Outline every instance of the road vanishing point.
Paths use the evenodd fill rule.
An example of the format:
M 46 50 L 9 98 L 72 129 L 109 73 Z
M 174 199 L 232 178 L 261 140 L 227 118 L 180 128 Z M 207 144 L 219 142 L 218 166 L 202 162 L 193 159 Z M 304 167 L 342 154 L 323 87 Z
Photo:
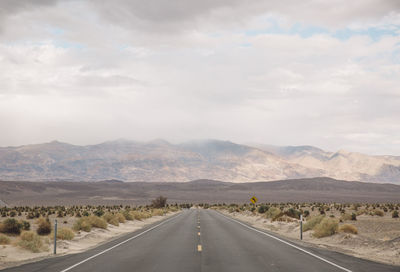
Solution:
M 6 269 L 3 271 L 12 272 L 22 271 L 37 272 L 80 272 L 99 271 L 110 272 L 154 271 L 177 272 L 204 271 L 227 272 L 294 271 L 298 272 L 303 271 L 333 272 L 346 271 L 371 271 L 375 272 L 386 271 L 400 271 L 400 267 L 387 265 L 361 259 L 332 251 L 305 246 L 299 243 L 288 240 L 264 230 L 259 230 L 247 224 L 226 216 L 214 210 L 190 209 L 131 233 L 82 253 L 54 257 L 16 267 Z

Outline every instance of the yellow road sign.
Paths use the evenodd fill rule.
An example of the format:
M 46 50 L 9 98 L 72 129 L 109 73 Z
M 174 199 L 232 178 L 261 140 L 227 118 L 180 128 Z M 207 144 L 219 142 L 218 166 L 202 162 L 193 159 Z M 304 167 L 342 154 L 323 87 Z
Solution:
M 253 204 L 256 204 L 258 200 L 257 197 L 253 196 L 250 200 Z

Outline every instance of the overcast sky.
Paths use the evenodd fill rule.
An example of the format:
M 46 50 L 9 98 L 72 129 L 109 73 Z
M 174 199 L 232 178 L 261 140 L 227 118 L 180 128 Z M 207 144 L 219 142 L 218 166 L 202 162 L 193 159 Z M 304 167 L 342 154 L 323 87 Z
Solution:
M 173 142 L 209 138 L 228 140 L 241 143 L 253 142 L 278 145 L 313 145 L 332 151 L 343 149 L 372 154 L 389 154 L 400 155 L 400 0 L 340 0 L 336 1 L 314 0 L 257 1 L 229 0 L 149 0 L 84 1 L 26 0 L 1 0 L 0 5 L 0 146 L 31 144 L 56 140 L 77 144 L 92 144 L 120 138 L 143 140 L 162 138 Z

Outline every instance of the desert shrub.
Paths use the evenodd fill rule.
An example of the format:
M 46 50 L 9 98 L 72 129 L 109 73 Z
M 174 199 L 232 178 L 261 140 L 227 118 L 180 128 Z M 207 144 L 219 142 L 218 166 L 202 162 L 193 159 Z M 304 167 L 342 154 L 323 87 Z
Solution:
M 351 214 L 351 219 L 352 221 L 356 221 L 357 219 L 357 215 L 354 213 Z
M 304 213 L 304 217 L 308 217 L 310 214 L 309 210 L 305 210 Z
M 8 218 L 0 224 L 0 232 L 3 233 L 9 234 L 18 235 L 21 233 L 22 225 L 23 224 L 19 223 L 16 219 L 12 218 Z
M 268 211 L 269 207 L 265 205 L 262 205 L 258 207 L 258 213 L 262 214 Z
M 374 210 L 373 215 L 376 215 L 381 217 L 384 216 L 384 212 L 381 210 Z
M 5 245 L 10 243 L 10 239 L 5 235 L 4 234 L 0 234 L 0 245 Z
M 301 212 L 292 208 L 290 208 L 284 213 L 288 216 L 293 218 L 300 219 Z
M 35 253 L 40 252 L 40 251 L 45 249 L 42 241 L 40 237 L 35 233 L 31 231 L 27 231 L 22 233 L 18 242 L 16 244 L 22 248 L 29 250 Z
M 108 223 L 115 226 L 119 226 L 119 221 L 117 216 L 111 213 L 106 213 L 103 217 L 107 222 Z
M 342 232 L 348 233 L 357 234 L 358 232 L 357 228 L 353 225 L 349 224 L 345 224 L 339 227 L 339 231 Z
M 165 207 L 167 202 L 167 198 L 162 196 L 157 197 L 156 199 L 152 200 L 152 206 L 155 208 L 161 208 Z
M 141 220 L 151 217 L 151 214 L 146 212 L 136 211 L 132 211 L 131 213 L 135 220 Z
M 345 213 L 341 215 L 340 219 L 344 221 L 347 221 L 352 219 L 352 215 L 350 214 Z
M 36 231 L 38 235 L 46 235 L 50 234 L 52 229 L 50 221 L 48 218 L 39 218 L 37 222 L 38 226 L 38 227 Z
M 313 236 L 319 238 L 330 236 L 334 234 L 338 231 L 338 222 L 334 219 L 328 218 L 326 217 L 322 219 L 322 221 L 313 228 L 314 231 Z
M 90 223 L 91 227 L 105 229 L 107 229 L 107 222 L 102 218 L 95 216 L 89 216 L 87 219 L 88 222 Z
M 392 214 L 392 218 L 399 218 L 399 214 L 397 210 L 394 210 Z
M 75 231 L 79 231 L 81 230 L 86 232 L 90 232 L 92 227 L 92 226 L 87 217 L 85 217 L 78 219 L 74 224 L 73 228 Z
M 129 221 L 134 220 L 134 218 L 132 214 L 131 214 L 129 210 L 124 210 L 122 213 L 122 214 L 125 218 L 125 219 Z
M 28 221 L 22 220 L 21 219 L 20 223 L 22 226 L 22 230 L 26 231 L 30 230 L 30 223 Z
M 153 209 L 152 211 L 152 215 L 155 216 L 162 216 L 164 215 L 164 211 L 161 209 Z
M 325 216 L 321 215 L 313 217 L 309 219 L 308 219 L 306 223 L 304 224 L 303 229 L 304 232 L 310 230 L 311 230 L 324 219 Z
M 102 209 L 98 209 L 92 213 L 95 214 L 93 215 L 100 217 L 104 215 L 104 211 Z
M 265 216 L 268 218 L 275 219 L 281 214 L 281 210 L 280 209 L 275 207 L 272 207 L 267 210 L 269 211 L 266 211 Z
M 144 219 L 144 217 L 142 213 L 138 211 L 132 211 L 131 214 L 135 220 L 140 220 Z
M 57 239 L 64 240 L 71 240 L 73 239 L 75 235 L 73 231 L 71 229 L 67 228 L 61 228 L 61 229 L 57 231 Z
M 122 213 L 119 213 L 115 214 L 115 215 L 119 223 L 125 223 L 126 220 Z

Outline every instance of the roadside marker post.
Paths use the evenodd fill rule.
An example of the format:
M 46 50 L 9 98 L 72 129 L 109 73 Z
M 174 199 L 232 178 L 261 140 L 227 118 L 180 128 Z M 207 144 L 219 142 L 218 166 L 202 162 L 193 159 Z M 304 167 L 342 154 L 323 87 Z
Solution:
M 300 238 L 302 241 L 303 237 L 303 233 L 302 229 L 303 225 L 302 227 L 303 223 L 303 217 L 304 216 L 300 215 Z
M 55 219 L 54 234 L 54 254 L 56 254 L 57 238 L 57 219 Z

